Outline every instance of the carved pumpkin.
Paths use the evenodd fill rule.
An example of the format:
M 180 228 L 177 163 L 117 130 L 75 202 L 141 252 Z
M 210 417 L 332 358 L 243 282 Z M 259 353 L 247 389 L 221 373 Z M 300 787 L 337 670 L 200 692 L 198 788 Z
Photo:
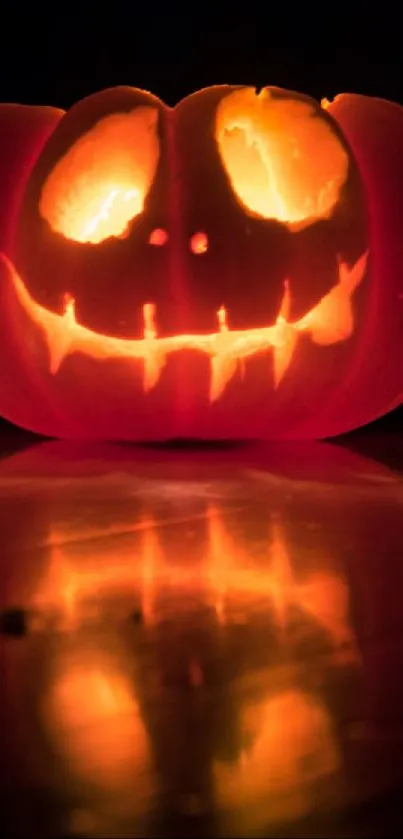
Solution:
M 343 432 L 368 421 L 399 403 L 403 389 L 403 367 L 399 362 L 403 332 L 403 287 L 400 280 L 403 159 L 403 109 L 390 103 L 349 95 L 321 106 L 305 96 L 281 90 L 220 86 L 196 92 L 171 110 L 152 94 L 123 86 L 85 98 L 65 114 L 51 109 L 2 106 L 0 113 L 2 140 L 0 238 L 1 340 L 0 409 L 4 416 L 30 429 L 54 436 L 120 439 L 286 437 L 321 437 Z

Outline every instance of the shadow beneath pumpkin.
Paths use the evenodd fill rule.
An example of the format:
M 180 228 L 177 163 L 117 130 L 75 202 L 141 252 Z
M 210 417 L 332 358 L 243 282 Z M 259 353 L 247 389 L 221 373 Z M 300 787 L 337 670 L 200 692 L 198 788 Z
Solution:
M 251 445 L 249 440 L 203 440 L 195 439 L 179 438 L 171 440 L 150 442 L 138 443 L 137 445 L 141 448 L 172 451 L 206 451 L 224 450 L 235 451 L 244 449 Z

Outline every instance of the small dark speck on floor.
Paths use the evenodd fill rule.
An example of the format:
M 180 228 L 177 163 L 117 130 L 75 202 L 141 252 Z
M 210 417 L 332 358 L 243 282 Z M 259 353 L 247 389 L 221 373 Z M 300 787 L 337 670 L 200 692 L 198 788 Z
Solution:
M 28 634 L 28 628 L 29 616 L 26 610 L 22 608 L 15 608 L 17 607 L 6 610 L 0 613 L 0 633 L 12 637 L 21 638 Z

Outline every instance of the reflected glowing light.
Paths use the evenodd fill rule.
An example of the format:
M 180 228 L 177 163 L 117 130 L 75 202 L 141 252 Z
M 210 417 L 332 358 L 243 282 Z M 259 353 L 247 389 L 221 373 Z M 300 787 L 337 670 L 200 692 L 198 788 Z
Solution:
M 315 783 L 336 773 L 341 763 L 341 757 L 329 713 L 321 700 L 298 689 L 290 689 L 258 703 L 248 706 L 241 719 L 241 732 L 245 744 L 239 761 L 235 765 L 216 762 L 214 774 L 217 800 L 221 808 L 229 811 L 230 817 L 237 819 L 244 809 L 249 829 L 271 820 L 291 819 L 307 814 L 315 804 Z
M 61 655 L 49 690 L 42 706 L 43 719 L 54 745 L 69 766 L 70 770 L 84 782 L 95 784 L 107 790 L 119 788 L 121 784 L 133 783 L 133 771 L 141 769 L 149 762 L 149 744 L 136 699 L 131 686 L 107 657 L 90 650 L 79 654 L 65 653 Z
M 40 213 L 54 231 L 76 242 L 97 244 L 111 237 L 120 237 L 126 235 L 129 223 L 143 211 L 145 201 L 154 178 L 159 158 L 159 144 L 157 134 L 158 112 L 152 107 L 139 107 L 132 112 L 110 115 L 100 120 L 69 149 L 58 161 L 45 182 L 39 202 Z
M 212 403 L 221 397 L 228 384 L 247 359 L 261 353 L 271 351 L 273 359 L 273 386 L 278 387 L 289 367 L 297 341 L 302 336 L 306 336 L 316 344 L 326 346 L 348 339 L 354 331 L 354 317 L 351 297 L 365 275 L 368 254 L 364 253 L 352 267 L 340 261 L 337 283 L 318 303 L 314 308 L 297 321 L 289 322 L 292 296 L 291 281 L 286 280 L 280 309 L 274 325 L 244 330 L 229 329 L 230 312 L 223 305 L 216 314 L 218 330 L 207 334 L 182 334 L 170 337 L 158 338 L 156 305 L 148 302 L 143 308 L 143 337 L 138 339 L 123 339 L 97 333 L 79 324 L 76 319 L 73 299 L 69 296 L 62 315 L 54 314 L 33 300 L 12 264 L 6 257 L 0 255 L 20 304 L 30 320 L 42 330 L 48 349 L 51 374 L 56 374 L 66 358 L 77 352 L 98 360 L 115 358 L 139 360 L 143 365 L 143 388 L 146 393 L 156 386 L 169 356 L 179 351 L 190 350 L 205 354 L 210 359 L 210 381 L 209 398 Z
M 295 574 L 292 558 L 280 520 L 268 521 L 267 544 L 258 565 L 252 561 L 247 545 L 230 533 L 218 509 L 210 505 L 206 512 L 206 538 L 201 563 L 187 563 L 187 553 L 172 556 L 165 546 L 164 533 L 150 516 L 145 518 L 133 541 L 126 544 L 125 550 L 116 545 L 102 550 L 98 540 L 97 555 L 82 549 L 64 544 L 61 534 L 51 534 L 51 563 L 33 598 L 33 605 L 40 610 L 60 610 L 62 626 L 67 629 L 75 629 L 86 619 L 90 605 L 98 604 L 96 614 L 101 615 L 103 599 L 113 594 L 123 594 L 140 605 L 144 625 L 153 624 L 159 621 L 158 610 L 167 589 L 174 589 L 185 602 L 199 590 L 213 606 L 220 624 L 230 623 L 232 609 L 245 611 L 246 617 L 256 597 L 264 604 L 278 630 L 285 637 L 292 615 L 296 610 L 309 617 L 324 630 L 341 661 L 356 661 L 358 654 L 355 638 L 350 622 L 350 604 L 347 584 L 340 575 L 322 569 L 300 576 Z
M 40 610 L 59 609 L 62 615 L 61 626 L 67 630 L 77 629 L 86 613 L 88 599 L 100 601 L 111 593 L 130 593 L 134 598 L 140 585 L 142 614 L 145 621 L 152 622 L 154 613 L 154 595 L 156 582 L 163 559 L 162 551 L 152 521 L 145 518 L 142 523 L 142 538 L 140 566 L 134 561 L 135 557 L 131 548 L 128 554 L 115 552 L 107 553 L 101 564 L 98 557 L 78 555 L 78 563 L 73 557 L 67 558 L 68 546 L 63 546 L 63 538 L 57 533 L 52 533 L 50 538 L 51 552 L 51 561 L 46 575 L 33 598 L 33 605 Z
M 307 100 L 277 97 L 266 88 L 258 94 L 251 88 L 234 91 L 221 101 L 217 111 L 215 133 L 220 155 L 234 192 L 247 210 L 254 215 L 288 224 L 294 229 L 301 229 L 319 219 L 328 219 L 339 199 L 341 190 L 348 177 L 349 162 L 347 153 L 329 120 L 324 118 L 319 108 Z
M 227 531 L 220 516 L 212 511 L 209 520 L 209 572 L 210 584 L 215 594 L 215 605 L 218 616 L 224 623 L 226 612 L 233 597 L 245 599 L 245 595 L 267 598 L 278 628 L 282 632 L 286 632 L 292 608 L 297 609 L 317 622 L 332 639 L 341 659 L 355 661 L 358 654 L 355 636 L 349 620 L 350 599 L 347 584 L 340 576 L 321 569 L 300 580 L 296 578 L 286 538 L 280 521 L 271 522 L 270 537 L 267 553 L 268 564 L 263 567 L 251 568 L 248 554 Z

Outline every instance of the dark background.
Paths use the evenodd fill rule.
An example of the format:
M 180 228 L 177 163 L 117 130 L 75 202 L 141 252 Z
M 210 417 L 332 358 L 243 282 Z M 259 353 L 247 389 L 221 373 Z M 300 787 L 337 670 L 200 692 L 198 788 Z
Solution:
M 222 2 L 163 3 L 159 0 L 92 2 L 46 3 L 3 0 L 0 6 L 0 100 L 68 107 L 80 98 L 105 87 L 126 84 L 151 90 L 172 105 L 184 96 L 201 87 L 216 83 L 276 85 L 305 92 L 319 99 L 350 91 L 403 101 L 403 51 L 399 10 L 387 1 L 376 4 L 323 2 L 319 4 L 241 0 Z
M 79 99 L 106 87 L 125 84 L 150 90 L 172 105 L 196 89 L 216 83 L 250 84 L 258 86 L 275 85 L 304 92 L 318 99 L 331 98 L 339 92 L 356 92 L 394 100 L 403 104 L 403 50 L 398 9 L 388 2 L 373 5 L 353 2 L 346 4 L 313 4 L 234 2 L 203 3 L 192 0 L 192 4 L 123 2 L 95 3 L 83 1 L 81 3 L 3 2 L 0 6 L 0 101 L 51 105 L 67 108 Z M 399 410 L 381 423 L 382 428 L 403 428 L 403 411 Z

